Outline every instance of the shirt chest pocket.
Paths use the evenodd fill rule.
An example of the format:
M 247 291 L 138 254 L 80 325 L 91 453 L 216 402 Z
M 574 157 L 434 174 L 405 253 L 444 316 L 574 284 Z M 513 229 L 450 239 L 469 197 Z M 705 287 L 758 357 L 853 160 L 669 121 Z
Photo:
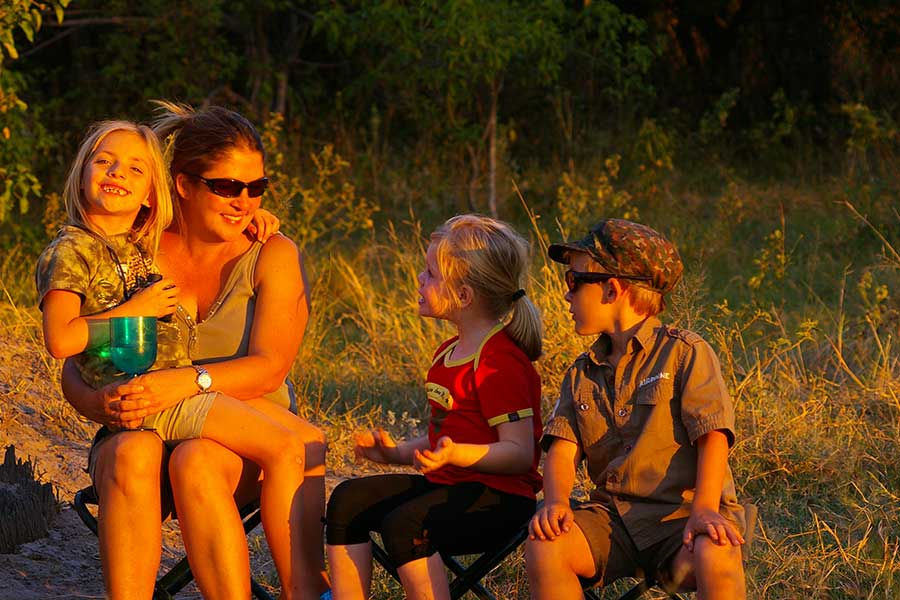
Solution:
M 674 386 L 670 380 L 661 380 L 647 385 L 635 392 L 631 418 L 626 426 L 635 436 L 642 432 L 671 437 L 674 433 L 674 423 L 680 419 L 677 403 L 674 398 Z
M 603 446 L 613 443 L 616 436 L 610 434 L 610 429 L 615 427 L 610 421 L 610 416 L 606 410 L 599 410 L 608 401 L 601 392 L 588 389 L 580 390 L 575 398 L 574 407 L 581 441 L 585 449 L 592 453 L 601 452 Z

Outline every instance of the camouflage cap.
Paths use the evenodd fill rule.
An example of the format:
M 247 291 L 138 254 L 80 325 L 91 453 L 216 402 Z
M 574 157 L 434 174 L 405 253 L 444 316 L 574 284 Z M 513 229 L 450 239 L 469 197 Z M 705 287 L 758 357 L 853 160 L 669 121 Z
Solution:
M 648 226 L 621 219 L 607 219 L 594 226 L 586 237 L 577 241 L 550 245 L 548 249 L 549 258 L 568 265 L 570 252 L 584 252 L 601 265 L 605 272 L 622 277 L 634 277 L 633 285 L 665 294 L 673 289 L 680 279 L 683 271 L 683 264 L 675 246 L 658 232 Z

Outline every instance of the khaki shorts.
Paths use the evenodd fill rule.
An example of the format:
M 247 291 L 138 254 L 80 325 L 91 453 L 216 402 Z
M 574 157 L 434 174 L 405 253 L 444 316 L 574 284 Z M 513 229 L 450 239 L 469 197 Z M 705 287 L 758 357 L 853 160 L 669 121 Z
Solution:
M 158 413 L 145 417 L 142 426 L 149 429 L 154 429 L 161 439 L 166 442 L 170 449 L 179 442 L 190 439 L 196 439 L 200 438 L 205 421 L 213 401 L 217 397 L 217 392 L 206 392 L 186 398 L 175 405 Z
M 622 577 L 644 577 L 648 575 L 657 580 L 665 579 L 672 561 L 682 545 L 682 534 L 687 518 L 679 519 L 666 524 L 672 526 L 676 533 L 643 550 L 639 550 L 628 533 L 620 516 L 614 512 L 609 512 L 602 504 L 590 502 L 578 506 L 574 511 L 574 520 L 588 542 L 596 570 L 595 577 L 581 580 L 583 587 L 599 585 L 605 586 Z
M 186 398 L 170 408 L 145 418 L 142 424 L 143 428 L 152 429 L 165 443 L 169 451 L 181 441 L 201 438 L 202 429 L 213 401 L 217 397 L 217 392 L 207 392 Z M 96 433 L 89 452 L 87 471 L 93 483 L 95 476 L 97 450 L 104 442 L 117 432 L 103 426 Z

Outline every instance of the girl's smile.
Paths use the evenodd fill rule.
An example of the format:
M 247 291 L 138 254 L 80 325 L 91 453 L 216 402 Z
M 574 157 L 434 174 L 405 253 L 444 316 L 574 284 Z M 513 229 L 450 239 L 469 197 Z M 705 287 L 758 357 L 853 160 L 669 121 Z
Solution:
M 125 232 L 131 228 L 142 206 L 148 205 L 152 182 L 149 164 L 148 149 L 145 141 L 139 134 L 124 130 L 117 130 L 108 134 L 97 146 L 85 165 L 81 180 L 86 215 L 93 225 L 109 235 Z

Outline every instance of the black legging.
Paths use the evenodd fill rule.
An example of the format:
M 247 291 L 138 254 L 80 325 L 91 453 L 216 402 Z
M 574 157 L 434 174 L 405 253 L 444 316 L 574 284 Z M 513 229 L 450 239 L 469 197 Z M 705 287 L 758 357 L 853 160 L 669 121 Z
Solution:
M 428 557 L 440 550 L 450 554 L 460 554 L 484 552 L 507 539 L 535 513 L 535 501 L 526 497 L 498 491 L 476 482 L 445 485 L 430 483 L 423 475 L 401 474 L 384 474 L 349 480 L 342 483 L 334 490 L 328 502 L 326 538 L 329 545 L 348 545 L 368 542 L 371 530 L 379 532 L 391 561 L 398 567 L 413 560 Z

